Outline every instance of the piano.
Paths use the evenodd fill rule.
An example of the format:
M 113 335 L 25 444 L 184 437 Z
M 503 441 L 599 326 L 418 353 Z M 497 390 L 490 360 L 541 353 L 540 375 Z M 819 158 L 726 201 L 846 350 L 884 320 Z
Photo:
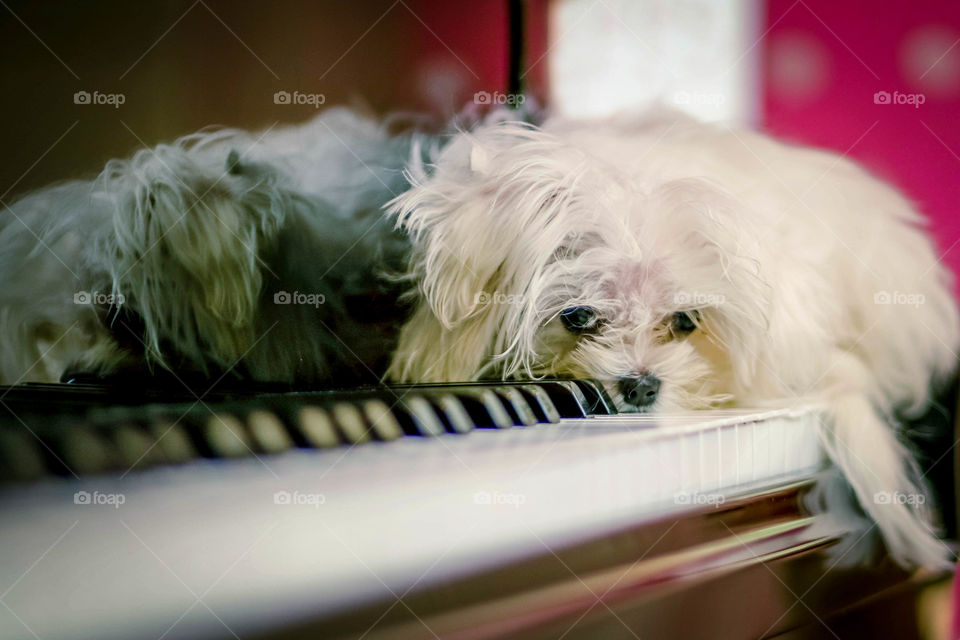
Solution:
M 915 637 L 915 595 L 942 576 L 905 573 L 884 557 L 871 524 L 842 502 L 843 485 L 816 438 L 820 408 L 814 405 L 656 415 L 618 414 L 600 384 L 586 379 L 531 382 L 412 385 L 336 391 L 211 390 L 204 394 L 108 387 L 93 384 L 25 385 L 0 389 L 0 568 L 0 637 L 14 639 L 247 638 L 746 638 Z

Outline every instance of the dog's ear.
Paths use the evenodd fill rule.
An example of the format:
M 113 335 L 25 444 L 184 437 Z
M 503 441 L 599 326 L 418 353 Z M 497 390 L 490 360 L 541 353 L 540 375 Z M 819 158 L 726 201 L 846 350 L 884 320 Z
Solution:
M 569 187 L 577 178 L 576 163 L 571 171 L 569 154 L 545 134 L 536 135 L 531 127 L 518 123 L 502 123 L 480 137 L 463 133 L 439 158 L 433 174 L 386 205 L 401 227 L 411 235 L 414 245 L 412 272 L 426 301 L 444 327 L 451 328 L 470 317 L 482 306 L 485 294 L 523 288 L 536 268 L 541 267 L 571 230 L 564 208 L 569 204 Z M 506 145 L 512 148 L 510 155 L 499 154 Z
M 463 363 L 444 375 L 447 379 L 477 376 L 493 360 L 510 360 L 509 353 L 525 352 L 521 342 L 534 339 L 530 321 L 536 321 L 536 293 L 529 290 L 564 241 L 576 228 L 571 185 L 581 176 L 580 156 L 545 134 L 520 123 L 502 123 L 477 134 L 462 134 L 439 157 L 432 175 L 392 201 L 387 207 L 413 239 L 413 249 L 409 277 L 418 284 L 419 310 L 401 341 L 391 376 L 424 380 L 428 371 L 438 372 L 452 357 L 448 351 L 456 352 Z M 473 351 L 460 353 L 461 343 L 477 346 Z M 511 332 L 521 326 L 531 329 L 525 332 Z M 450 335 L 456 342 L 447 344 Z
M 259 171 L 247 171 L 238 153 L 232 151 L 226 159 L 179 146 L 163 147 L 139 152 L 131 161 L 112 161 L 101 176 L 104 192 L 114 197 L 113 232 L 105 240 L 103 250 L 108 256 L 114 289 L 144 322 L 144 346 L 148 359 L 166 365 L 165 354 L 171 349 L 200 368 L 232 366 L 254 342 L 254 317 L 266 267 L 260 256 L 282 224 L 285 208 L 282 195 L 268 176 Z

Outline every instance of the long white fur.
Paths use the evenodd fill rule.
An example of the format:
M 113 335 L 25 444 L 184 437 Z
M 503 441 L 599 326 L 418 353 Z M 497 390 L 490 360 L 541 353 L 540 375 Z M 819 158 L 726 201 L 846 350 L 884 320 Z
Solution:
M 441 154 L 432 175 L 393 201 L 390 209 L 415 240 L 412 272 L 419 285 L 419 305 L 404 329 L 389 374 L 400 380 L 472 379 L 487 375 L 574 375 L 607 379 L 651 373 L 663 381 L 655 409 L 698 408 L 718 403 L 751 406 L 800 400 L 827 402 L 829 418 L 823 424 L 823 440 L 883 535 L 894 559 L 905 565 L 948 566 L 950 550 L 935 537 L 929 511 L 896 501 L 885 505 L 875 498 L 880 491 L 926 497 L 924 480 L 899 436 L 894 415 L 917 417 L 930 401 L 930 389 L 955 369 L 960 324 L 948 274 L 938 261 L 915 210 L 899 193 L 846 159 L 828 153 L 786 145 L 755 133 L 704 125 L 668 112 L 589 123 L 549 119 L 541 128 L 505 123 L 464 134 Z M 606 322 L 594 336 L 578 337 L 565 332 L 556 319 L 562 308 L 592 306 Z M 674 311 L 699 310 L 700 329 L 686 338 L 674 338 L 666 325 Z M 876 304 L 885 291 L 903 302 L 909 294 L 923 304 Z M 613 385 L 610 393 L 628 410 Z
M 873 497 L 880 491 L 925 495 L 923 477 L 899 438 L 895 416 L 917 417 L 930 402 L 930 388 L 955 370 L 960 324 L 950 284 L 914 209 L 899 193 L 846 159 L 662 112 L 589 122 L 549 119 L 540 127 L 506 120 L 502 112 L 449 138 L 389 135 L 386 125 L 344 110 L 331 110 L 302 125 L 254 134 L 233 130 L 204 132 L 109 163 L 99 178 L 47 188 L 18 200 L 0 224 L 0 341 L 0 382 L 56 381 L 69 366 L 109 375 L 142 358 L 151 366 L 238 369 L 256 380 L 324 380 L 344 369 L 374 370 L 397 336 L 354 322 L 349 300 L 380 291 L 379 268 L 409 258 L 407 271 L 394 280 L 413 282 L 413 306 L 385 375 L 393 380 L 422 382 L 522 376 L 569 375 L 611 380 L 648 373 L 662 380 L 656 411 L 817 401 L 830 406 L 822 437 L 898 561 L 905 565 L 945 566 L 949 552 L 935 537 L 929 512 L 900 503 L 880 504 Z M 143 320 L 143 354 L 129 353 L 113 339 L 103 307 L 73 303 L 77 291 L 113 293 Z M 605 322 L 595 335 L 580 338 L 563 329 L 558 313 L 575 305 L 595 307 Z M 276 291 L 298 291 L 326 295 L 324 307 L 273 305 Z M 699 311 L 698 329 L 687 337 L 672 336 L 668 319 L 677 311 Z M 922 296 L 923 304 L 875 304 L 880 293 Z M 613 384 L 610 395 L 629 411 Z M 391 231 L 395 222 L 413 243 Z

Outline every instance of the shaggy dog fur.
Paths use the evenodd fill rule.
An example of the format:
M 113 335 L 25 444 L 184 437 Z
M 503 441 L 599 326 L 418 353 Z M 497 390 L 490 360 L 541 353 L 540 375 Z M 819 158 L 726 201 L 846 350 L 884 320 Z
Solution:
M 304 125 L 255 134 L 232 130 L 203 132 L 109 163 L 96 180 L 71 182 L 30 194 L 14 204 L 0 227 L 0 266 L 8 284 L 0 294 L 0 335 L 4 345 L 0 377 L 7 384 L 25 380 L 56 381 L 68 372 L 84 371 L 108 378 L 146 368 L 196 371 L 214 377 L 226 372 L 254 380 L 316 382 L 335 376 L 342 381 L 377 380 L 370 372 L 384 370 L 403 312 L 395 303 L 397 285 L 377 278 L 380 272 L 402 269 L 409 243 L 381 213 L 382 204 L 408 187 L 402 171 L 412 152 L 412 136 L 390 136 L 385 125 L 344 110 L 332 110 Z
M 898 418 L 918 417 L 930 402 L 930 390 L 954 370 L 960 329 L 951 286 L 913 207 L 901 195 L 854 164 L 833 154 L 786 145 L 752 132 L 706 125 L 666 112 L 592 122 L 549 119 L 539 127 L 505 120 L 501 114 L 452 136 L 388 135 L 384 125 L 335 109 L 304 125 L 257 136 L 237 131 L 202 133 L 111 163 L 95 181 L 67 183 L 20 199 L 0 232 L 3 357 L 0 372 L 5 382 L 58 379 L 70 368 L 106 375 L 142 365 L 232 372 L 256 380 L 318 382 L 348 372 L 408 382 L 471 380 L 486 377 L 576 376 L 602 379 L 623 411 L 656 411 L 819 401 L 827 407 L 822 440 L 880 530 L 894 558 L 904 565 L 945 566 L 949 556 L 920 500 L 878 501 L 878 492 L 924 496 L 924 479 L 899 436 Z M 395 303 L 398 288 L 409 284 L 410 313 Z

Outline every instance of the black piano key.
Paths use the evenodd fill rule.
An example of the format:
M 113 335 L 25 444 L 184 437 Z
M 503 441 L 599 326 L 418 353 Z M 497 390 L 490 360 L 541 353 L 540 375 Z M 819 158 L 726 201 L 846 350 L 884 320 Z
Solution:
M 422 428 L 416 417 L 412 415 L 402 401 L 394 401 L 391 406 L 391 411 L 402 429 L 405 436 L 411 436 L 416 437 L 423 436 Z
M 428 400 L 422 396 L 410 394 L 403 399 L 402 403 L 412 419 L 417 431 L 417 435 L 428 436 L 435 436 L 443 434 L 446 430 L 440 418 Z
M 442 425 L 444 433 L 456 433 L 454 426 L 451 423 L 450 417 L 439 403 L 437 394 L 429 390 L 428 392 L 423 394 L 424 398 L 429 402 L 432 409 Z
M 478 391 L 485 408 L 492 418 L 493 426 L 499 428 L 508 428 L 514 426 L 514 420 L 510 415 L 500 397 L 492 390 L 492 389 L 489 388 Z
M 514 426 L 515 420 L 510 414 L 501 398 L 493 390 L 493 386 L 463 387 L 459 389 L 457 395 L 468 409 L 469 412 L 471 406 L 467 404 L 467 399 L 474 399 L 480 407 L 473 405 L 474 412 L 471 414 L 477 427 L 484 428 L 508 428 Z
M 108 429 L 103 429 L 104 436 L 112 438 L 120 464 L 126 469 L 135 468 L 144 468 L 168 462 L 163 449 L 158 446 L 153 438 L 137 424 L 127 421 Z
M 301 403 L 292 401 L 288 398 L 271 398 L 265 400 L 253 409 L 253 411 L 263 411 L 271 413 L 281 425 L 288 444 L 287 449 L 296 448 L 314 448 L 303 433 L 300 417 L 300 412 L 304 407 Z M 247 411 L 251 412 L 249 407 L 251 403 L 247 403 Z
M 168 425 L 175 424 L 189 442 L 189 448 L 194 452 L 195 457 L 206 458 L 216 458 L 220 457 L 211 445 L 207 437 L 207 423 L 210 417 L 209 411 L 203 409 L 195 408 L 185 412 L 186 408 L 178 406 L 170 406 L 166 412 L 159 408 L 154 408 L 154 417 L 159 423 Z
M 348 444 L 360 444 L 371 440 L 371 431 L 362 414 L 354 405 L 346 402 L 341 402 L 334 405 L 330 411 L 333 420 L 340 433 Z
M 176 418 L 157 415 L 148 419 L 147 432 L 155 443 L 155 448 L 159 449 L 168 462 L 175 464 L 187 462 L 200 456 L 184 427 L 182 423 L 176 421 Z
M 445 421 L 450 431 L 456 433 L 467 433 L 473 430 L 475 426 L 474 422 L 461 400 L 452 393 L 440 393 L 432 395 L 439 411 L 446 419 Z
M 561 419 L 576 418 L 583 418 L 588 415 L 585 404 L 586 400 L 579 388 L 574 385 L 570 385 L 563 381 L 539 381 L 535 386 L 548 396 L 554 408 Z
M 499 396 L 505 408 L 513 421 L 514 425 L 521 426 L 529 426 L 537 424 L 536 414 L 532 410 L 523 394 L 518 387 L 504 385 L 493 388 L 494 392 Z
M 560 421 L 561 417 L 549 395 L 542 387 L 535 384 L 527 384 L 519 387 L 526 396 L 528 400 L 530 407 L 534 411 L 539 422 L 548 423 L 556 423 Z
M 457 398 L 467 414 L 468 419 L 475 428 L 490 428 L 497 427 L 493 419 L 490 415 L 481 399 L 477 394 L 466 392 L 461 390 L 456 393 Z
M 594 407 L 593 412 L 598 415 L 613 415 L 618 413 L 615 405 L 601 382 L 597 380 L 575 380 L 574 383 L 581 388 L 591 404 Z

